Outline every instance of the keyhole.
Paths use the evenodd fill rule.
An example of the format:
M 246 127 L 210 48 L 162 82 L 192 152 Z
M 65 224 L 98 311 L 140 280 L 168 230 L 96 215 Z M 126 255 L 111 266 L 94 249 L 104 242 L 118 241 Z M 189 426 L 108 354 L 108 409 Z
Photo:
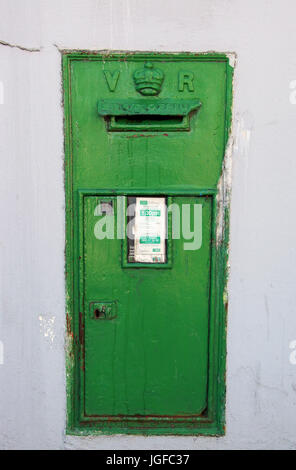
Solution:
M 94 312 L 95 318 L 99 319 L 100 318 L 104 318 L 105 316 L 104 311 L 101 311 L 101 310 L 97 308 Z

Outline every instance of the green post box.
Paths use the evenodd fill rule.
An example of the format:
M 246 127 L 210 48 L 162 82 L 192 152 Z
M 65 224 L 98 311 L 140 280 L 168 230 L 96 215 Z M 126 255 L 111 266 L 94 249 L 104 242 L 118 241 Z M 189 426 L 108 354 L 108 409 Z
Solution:
M 223 178 L 224 158 L 230 123 L 232 71 L 226 56 L 210 54 L 103 53 L 70 53 L 63 56 L 66 147 L 66 209 L 67 349 L 68 433 L 206 434 L 224 434 L 226 300 L 224 295 L 226 274 L 228 219 L 228 208 L 223 199 Z

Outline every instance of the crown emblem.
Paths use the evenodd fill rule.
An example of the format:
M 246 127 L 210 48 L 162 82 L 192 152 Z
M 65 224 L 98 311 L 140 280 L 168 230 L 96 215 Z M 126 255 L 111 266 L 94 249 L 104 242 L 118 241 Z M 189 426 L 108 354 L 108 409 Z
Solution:
M 133 75 L 134 82 L 136 90 L 143 95 L 147 96 L 158 95 L 160 91 L 163 82 L 164 76 L 163 72 L 159 69 L 155 68 L 151 62 L 146 62 L 143 69 L 136 70 Z

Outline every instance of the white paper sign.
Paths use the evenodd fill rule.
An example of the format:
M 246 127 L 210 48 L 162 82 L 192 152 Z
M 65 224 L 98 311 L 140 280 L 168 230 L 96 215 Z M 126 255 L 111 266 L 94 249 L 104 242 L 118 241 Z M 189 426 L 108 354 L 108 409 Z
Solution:
M 135 262 L 158 263 L 162 263 L 166 262 L 166 245 L 165 241 L 166 231 L 166 203 L 165 198 L 153 197 L 136 197 L 135 215 L 134 236 L 135 247 L 134 256 Z

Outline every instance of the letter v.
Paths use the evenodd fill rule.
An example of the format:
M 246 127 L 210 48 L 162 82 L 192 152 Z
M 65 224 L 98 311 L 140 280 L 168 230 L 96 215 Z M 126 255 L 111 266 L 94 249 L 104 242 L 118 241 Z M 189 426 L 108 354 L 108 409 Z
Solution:
M 112 73 L 109 71 L 104 71 L 104 75 L 110 92 L 114 92 L 116 88 L 118 81 L 120 73 L 120 71 L 118 70 Z

